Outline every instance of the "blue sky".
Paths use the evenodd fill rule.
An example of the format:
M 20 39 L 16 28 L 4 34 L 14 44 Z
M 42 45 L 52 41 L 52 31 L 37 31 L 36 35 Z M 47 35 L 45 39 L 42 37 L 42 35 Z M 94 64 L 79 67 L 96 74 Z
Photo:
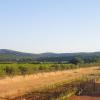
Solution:
M 100 0 L 0 0 L 0 49 L 4 48 L 28 52 L 38 53 L 43 52 L 71 52 L 96 51 L 100 51 L 100 46 L 99 48 L 100 40 Z

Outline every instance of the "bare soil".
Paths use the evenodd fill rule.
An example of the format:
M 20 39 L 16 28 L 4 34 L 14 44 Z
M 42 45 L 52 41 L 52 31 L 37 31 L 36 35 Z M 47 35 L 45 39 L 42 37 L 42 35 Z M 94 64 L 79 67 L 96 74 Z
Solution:
M 91 96 L 75 96 L 70 99 L 71 100 L 100 100 L 100 97 L 98 96 L 93 96 L 95 97 Z

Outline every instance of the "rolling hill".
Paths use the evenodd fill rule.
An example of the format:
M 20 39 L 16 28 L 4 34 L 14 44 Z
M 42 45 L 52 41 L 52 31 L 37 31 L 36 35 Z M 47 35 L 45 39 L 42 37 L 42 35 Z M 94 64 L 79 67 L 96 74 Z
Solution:
M 30 61 L 28 60 L 35 61 L 67 61 L 71 60 L 71 59 L 76 57 L 80 57 L 84 59 L 87 59 L 100 58 L 100 52 L 90 52 L 86 53 L 88 52 L 76 53 L 45 53 L 37 54 L 27 53 L 16 51 L 11 50 L 7 49 L 0 49 L 0 61 L 28 61 L 26 60 Z

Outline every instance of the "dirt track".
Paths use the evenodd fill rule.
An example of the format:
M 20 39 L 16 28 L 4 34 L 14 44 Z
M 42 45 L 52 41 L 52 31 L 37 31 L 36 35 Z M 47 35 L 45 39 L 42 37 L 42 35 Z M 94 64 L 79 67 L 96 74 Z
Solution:
M 94 96 L 95 97 L 91 96 L 75 96 L 70 99 L 72 100 L 100 100 L 100 97 L 96 96 L 98 97 Z
M 86 93 L 81 96 L 73 96 L 71 99 L 71 100 L 100 100 L 100 80 L 95 83 L 95 89 L 93 89 L 94 87 L 92 85 L 91 88 L 89 88 L 89 86 L 87 87 L 87 91 L 89 90 L 89 92 L 87 94 Z M 90 90 L 89 89 L 90 89 Z
M 53 72 L 45 73 L 41 73 L 34 75 L 24 76 L 26 77 L 21 76 L 17 76 L 12 78 L 8 78 L 8 77 L 4 79 L 0 80 L 0 98 L 11 97 L 15 97 L 23 94 L 27 92 L 31 91 L 35 90 L 34 91 L 38 89 L 43 88 L 49 85 L 65 81 L 67 81 L 77 78 L 81 76 L 87 75 L 89 74 L 100 73 L 100 70 L 98 70 L 98 67 L 93 67 L 89 68 L 82 68 L 73 70 L 63 71 Z M 0 99 L 0 100 L 4 100 L 2 99 Z

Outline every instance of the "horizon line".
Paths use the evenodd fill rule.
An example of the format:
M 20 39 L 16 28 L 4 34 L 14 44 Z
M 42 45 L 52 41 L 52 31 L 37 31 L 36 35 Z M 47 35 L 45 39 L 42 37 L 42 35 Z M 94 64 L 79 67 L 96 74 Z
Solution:
M 76 51 L 66 52 L 68 51 L 64 52 L 56 52 L 52 51 L 51 53 L 51 51 L 41 52 L 30 52 L 21 50 L 9 49 L 1 49 L 0 47 L 0 50 L 9 50 L 19 52 L 26 53 L 37 54 L 50 53 L 60 54 L 61 53 L 91 53 L 100 52 L 99 50 L 95 51 L 97 50 L 93 51 L 94 50 L 88 51 Z

